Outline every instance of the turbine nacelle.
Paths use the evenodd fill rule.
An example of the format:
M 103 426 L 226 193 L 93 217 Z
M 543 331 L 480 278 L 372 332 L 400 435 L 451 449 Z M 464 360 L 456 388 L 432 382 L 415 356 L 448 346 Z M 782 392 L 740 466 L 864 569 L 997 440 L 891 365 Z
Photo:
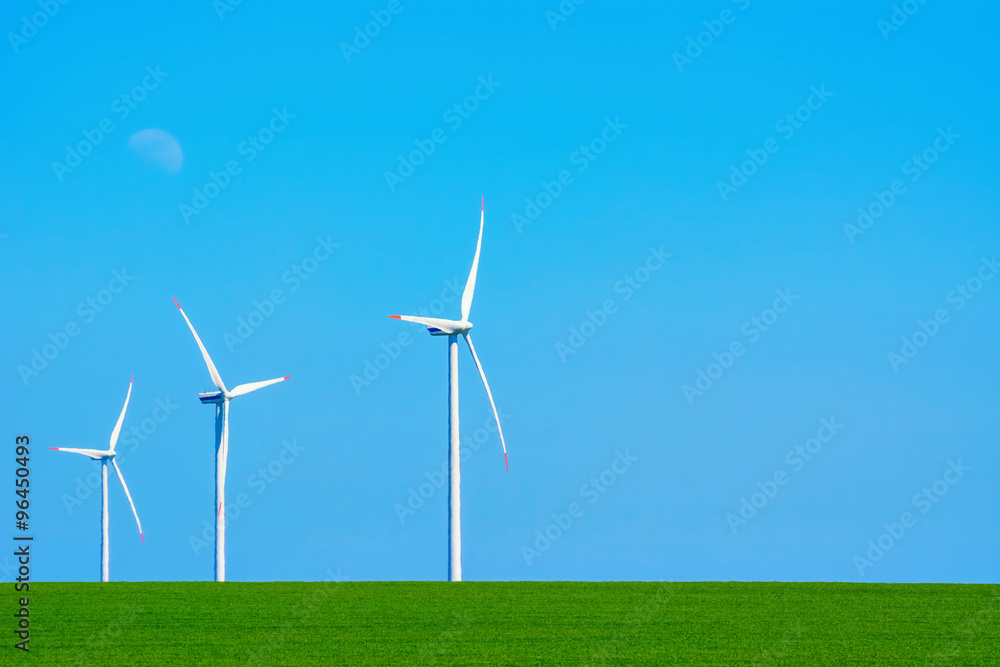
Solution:
M 466 334 L 473 326 L 472 322 L 465 320 L 459 321 L 446 321 L 449 323 L 441 327 L 435 326 L 428 326 L 428 332 L 432 335 L 449 335 Z
M 443 335 L 449 335 L 466 334 L 473 326 L 472 322 L 464 321 L 452 321 L 451 326 L 445 329 L 434 327 L 428 327 L 428 332 L 432 335 L 438 336 Z
M 226 398 L 221 391 L 211 392 L 199 393 L 199 400 L 204 404 L 218 404 L 224 402 Z

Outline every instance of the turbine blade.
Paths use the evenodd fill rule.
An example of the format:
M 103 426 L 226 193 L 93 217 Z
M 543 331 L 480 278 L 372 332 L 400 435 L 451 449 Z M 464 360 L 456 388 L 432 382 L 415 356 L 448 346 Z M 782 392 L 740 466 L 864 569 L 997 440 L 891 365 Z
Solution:
M 239 385 L 229 392 L 229 397 L 234 397 L 246 394 L 267 386 L 289 379 L 290 375 L 285 377 L 273 379 L 266 381 L 247 383 Z
M 422 324 L 433 330 L 438 330 L 446 333 L 450 333 L 454 332 L 459 323 L 455 321 L 437 318 L 433 318 L 416 316 L 408 316 L 390 315 L 390 319 L 395 319 Z
M 49 447 L 53 450 L 74 453 L 87 456 L 96 460 L 103 458 L 103 456 L 110 452 L 104 452 L 100 450 L 77 448 L 67 448 Z
M 224 393 L 228 393 L 221 377 L 201 340 L 191 322 L 178 303 L 174 298 L 175 303 L 180 311 L 191 331 L 199 347 L 207 366 L 213 382 L 218 389 Z
M 124 417 L 125 416 L 131 393 L 134 378 L 134 374 L 130 379 L 130 383 L 125 402 L 110 439 L 110 451 L 114 452 L 119 436 Z
M 136 511 L 135 506 L 124 478 L 116 461 L 112 457 L 112 463 L 120 480 L 129 502 L 137 523 L 141 540 L 144 544 L 144 539 L 140 521 Z
M 467 322 L 471 306 L 475 288 L 482 241 L 484 214 L 484 198 L 483 200 L 481 214 L 480 230 L 473 262 L 469 277 L 462 296 L 461 309 L 462 320 Z
M 464 336 L 482 379 L 497 423 L 498 431 L 503 449 L 505 458 L 505 466 L 509 470 L 507 463 L 507 454 L 499 416 L 485 373 L 478 357 L 468 332 Z

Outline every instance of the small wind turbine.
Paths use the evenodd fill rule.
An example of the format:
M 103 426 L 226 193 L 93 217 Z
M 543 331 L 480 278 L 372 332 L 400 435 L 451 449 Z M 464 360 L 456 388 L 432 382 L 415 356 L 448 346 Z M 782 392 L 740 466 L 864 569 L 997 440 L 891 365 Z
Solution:
M 124 406 L 111 435 L 109 449 L 104 450 L 50 447 L 54 450 L 80 454 L 101 462 L 102 472 L 102 489 L 101 576 L 103 582 L 109 582 L 109 521 L 108 498 L 108 461 L 113 465 L 128 499 L 137 523 L 141 540 L 144 541 L 141 525 L 134 504 L 123 476 L 117 463 L 114 459 L 116 453 L 115 448 L 129 401 L 132 387 L 132 377 L 130 383 Z
M 470 337 L 469 332 L 473 325 L 468 319 L 475 287 L 482 240 L 484 216 L 484 202 L 483 198 L 479 235 L 471 271 L 463 293 L 461 305 L 461 317 L 460 321 L 413 316 L 389 316 L 390 318 L 424 324 L 432 336 L 448 336 L 449 364 L 449 440 L 450 444 L 449 467 L 449 576 L 451 581 L 462 581 L 461 556 L 460 483 L 460 459 L 458 391 L 458 334 L 465 339 L 484 384 L 495 418 L 507 466 L 507 454 L 499 417 L 485 374 Z
M 290 376 L 265 381 L 242 384 L 237 386 L 232 390 L 227 390 L 221 377 L 200 338 L 178 302 L 174 300 L 192 333 L 206 363 L 210 376 L 218 391 L 214 392 L 199 393 L 199 398 L 202 404 L 216 404 L 216 498 L 215 565 L 216 581 L 225 582 L 225 480 L 228 452 L 229 430 L 229 404 L 231 399 L 270 385 L 287 380 Z

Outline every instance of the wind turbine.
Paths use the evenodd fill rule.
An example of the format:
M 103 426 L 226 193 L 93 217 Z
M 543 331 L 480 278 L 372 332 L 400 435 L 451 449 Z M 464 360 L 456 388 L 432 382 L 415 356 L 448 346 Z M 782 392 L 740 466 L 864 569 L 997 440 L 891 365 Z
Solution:
M 461 320 L 451 320 L 413 316 L 390 315 L 389 318 L 424 324 L 432 336 L 448 336 L 449 385 L 449 576 L 451 581 L 462 581 L 461 556 L 460 483 L 460 466 L 458 368 L 458 335 L 462 336 L 467 344 L 483 381 L 496 421 L 507 467 L 507 454 L 497 409 L 483 369 L 469 334 L 473 325 L 468 319 L 475 287 L 482 240 L 484 216 L 484 198 L 482 202 L 479 236 L 472 266 L 463 294 L 461 304 Z
M 179 303 L 173 299 L 191 331 L 204 359 L 212 380 L 219 391 L 199 393 L 199 399 L 204 404 L 216 404 L 216 494 L 215 567 L 216 581 L 225 582 L 225 480 L 228 452 L 229 430 L 229 406 L 231 399 L 270 385 L 287 380 L 290 376 L 238 385 L 231 390 L 227 390 L 220 375 L 201 340 Z
M 144 541 L 141 525 L 132 499 L 122 473 L 115 459 L 115 449 L 131 394 L 133 376 L 131 380 L 123 408 L 111 435 L 108 450 L 51 447 L 50 449 L 84 455 L 101 462 L 102 472 L 102 505 L 101 572 L 102 582 L 109 582 L 109 521 L 108 498 L 108 461 L 113 465 L 127 497 L 136 520 L 142 542 Z

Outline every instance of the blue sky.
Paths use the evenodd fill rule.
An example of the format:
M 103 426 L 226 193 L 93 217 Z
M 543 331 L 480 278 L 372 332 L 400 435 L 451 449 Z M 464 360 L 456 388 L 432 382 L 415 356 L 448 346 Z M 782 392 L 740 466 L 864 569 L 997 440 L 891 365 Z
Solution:
M 51 446 L 104 447 L 134 372 L 136 378 L 119 457 L 144 525 L 142 546 L 118 481 L 111 479 L 111 577 L 118 580 L 211 580 L 211 541 L 199 546 L 214 503 L 213 415 L 196 397 L 212 383 L 171 296 L 183 304 L 229 385 L 286 375 L 292 380 L 233 402 L 227 494 L 250 501 L 230 509 L 227 576 L 233 580 L 319 580 L 336 571 L 353 580 L 446 579 L 447 490 L 435 487 L 447 448 L 446 344 L 385 315 L 438 311 L 464 285 L 474 249 L 481 195 L 486 199 L 486 224 L 473 319 L 476 344 L 502 413 L 511 462 L 506 473 L 485 394 L 468 353 L 460 357 L 462 435 L 470 450 L 462 469 L 464 574 L 468 580 L 782 580 L 995 582 L 1000 530 L 995 510 L 1000 280 L 992 280 L 999 252 L 997 8 L 993 3 L 916 3 L 894 16 L 892 2 L 814 3 L 704 2 L 651 10 L 647 3 L 583 3 L 563 17 L 559 3 L 266 3 L 150 2 L 140 7 L 69 2 L 44 21 L 37 3 L 18 0 L 5 7 L 0 77 L 9 102 L 0 107 L 0 274 L 6 287 L 2 350 L 5 439 L 30 434 L 33 576 L 43 580 L 93 580 L 99 576 L 99 492 L 86 484 L 97 464 L 47 450 Z M 129 139 L 154 128 L 160 144 Z

